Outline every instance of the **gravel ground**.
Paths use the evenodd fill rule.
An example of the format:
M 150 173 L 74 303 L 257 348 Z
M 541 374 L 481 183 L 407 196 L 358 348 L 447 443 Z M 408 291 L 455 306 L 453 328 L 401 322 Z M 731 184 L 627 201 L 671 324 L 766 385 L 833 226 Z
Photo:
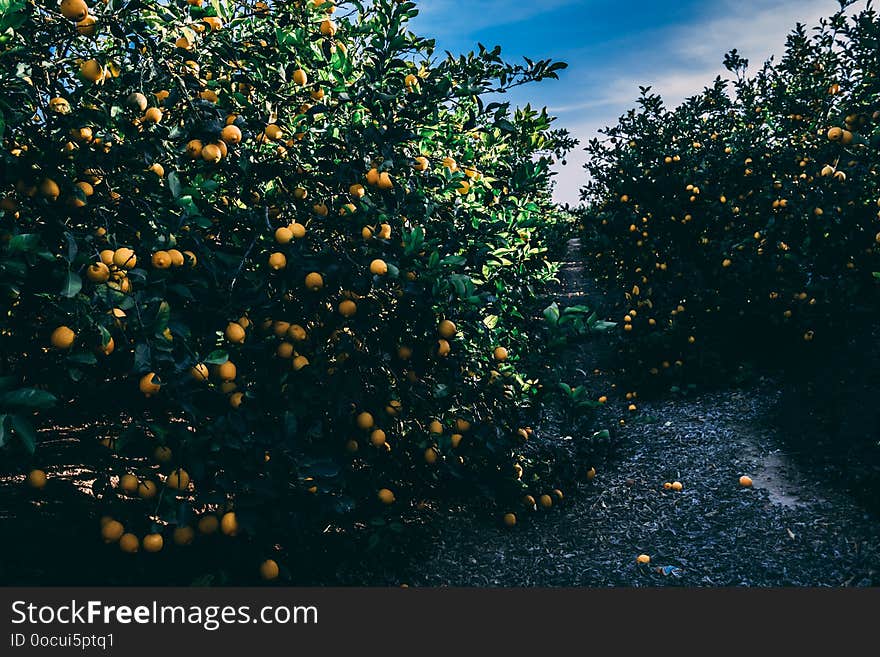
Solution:
M 430 527 L 426 550 L 397 572 L 378 575 L 375 584 L 398 583 L 421 586 L 858 586 L 880 585 L 880 524 L 841 491 L 809 478 L 778 448 L 772 429 L 772 411 L 776 396 L 770 381 L 752 390 L 714 393 L 642 404 L 640 418 L 618 433 L 615 459 L 592 481 L 571 494 L 563 505 L 508 530 L 498 527 L 490 517 L 460 510 L 442 513 Z M 665 491 L 662 483 L 677 480 L 684 484 L 681 492 Z M 753 488 L 742 488 L 737 481 L 743 473 L 754 478 Z M 636 565 L 636 556 L 643 553 L 652 557 L 649 566 Z

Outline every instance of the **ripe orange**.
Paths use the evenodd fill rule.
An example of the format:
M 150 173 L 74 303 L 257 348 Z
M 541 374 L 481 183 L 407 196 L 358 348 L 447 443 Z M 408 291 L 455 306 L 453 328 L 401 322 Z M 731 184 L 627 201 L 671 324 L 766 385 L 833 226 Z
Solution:
M 113 543 L 119 541 L 124 533 L 124 526 L 118 521 L 110 519 L 109 521 L 104 524 L 101 529 L 101 535 L 105 543 Z
M 295 83 L 300 86 L 305 86 L 308 82 L 308 76 L 306 72 L 302 69 L 298 69 L 294 71 L 292 78 Z
M 186 146 L 186 152 L 187 156 L 194 160 L 201 157 L 204 146 L 203 142 L 198 139 L 193 139 L 188 142 Z
M 504 347 L 496 347 L 493 353 L 495 360 L 501 362 L 507 360 L 508 356 L 508 350 Z
M 295 371 L 299 371 L 305 367 L 309 365 L 309 361 L 307 357 L 302 355 L 299 355 L 294 358 L 292 362 L 292 367 Z
M 133 250 L 129 248 L 124 247 L 118 249 L 113 253 L 112 262 L 116 267 L 132 270 L 137 264 L 137 258 Z
M 187 546 L 193 543 L 195 533 L 192 527 L 187 525 L 181 526 L 175 528 L 172 535 L 173 541 L 177 546 Z
M 291 231 L 291 233 L 294 239 L 301 239 L 305 237 L 306 233 L 306 227 L 302 224 L 295 222 L 286 227 Z
M 259 570 L 261 578 L 266 581 L 271 581 L 276 579 L 279 575 L 279 566 L 273 559 L 264 560 L 260 565 Z
M 382 276 L 386 275 L 388 272 L 388 267 L 384 260 L 378 259 L 374 259 L 370 265 L 370 271 L 373 275 Z
M 446 357 L 451 351 L 451 347 L 448 341 L 444 339 L 438 339 L 437 344 L 436 351 L 438 356 L 442 357 Z
M 51 335 L 50 340 L 51 345 L 57 349 L 62 350 L 68 349 L 73 345 L 76 336 L 73 330 L 66 326 L 60 326 L 55 329 Z
M 426 171 L 429 167 L 429 160 L 423 156 L 419 156 L 415 158 L 413 166 L 414 169 L 421 172 Z
M 208 144 L 204 145 L 200 153 L 202 159 L 209 163 L 219 163 L 223 157 L 223 153 L 220 147 L 216 144 Z
M 441 337 L 448 340 L 454 338 L 457 332 L 457 328 L 455 324 L 450 320 L 444 319 L 439 323 L 438 328 L 438 332 Z
M 651 560 L 650 556 L 646 554 L 641 554 L 636 559 L 638 564 L 645 565 L 649 564 Z
M 505 526 L 510 527 L 514 527 L 517 521 L 515 513 L 506 513 L 503 517 L 503 522 Z
M 110 277 L 110 272 L 108 267 L 102 262 L 96 262 L 89 266 L 86 272 L 87 279 L 96 283 L 105 283 Z
M 376 429 L 372 431 L 370 437 L 370 441 L 373 446 L 378 448 L 386 445 L 386 435 L 384 431 L 380 429 Z
M 305 278 L 305 288 L 313 292 L 316 292 L 323 288 L 324 283 L 323 278 L 320 273 L 314 272 L 310 272 Z
M 85 19 L 88 14 L 88 7 L 84 0 L 62 0 L 60 7 L 60 12 L 66 19 L 77 22 Z
M 146 500 L 154 498 L 158 491 L 158 487 L 154 481 L 150 480 L 147 480 L 140 482 L 137 489 L 139 497 Z
M 147 397 L 149 397 L 159 392 L 161 384 L 157 379 L 155 373 L 151 372 L 141 377 L 139 384 L 140 391 Z
M 231 361 L 227 361 L 215 367 L 215 374 L 221 381 L 228 382 L 233 380 L 236 378 L 237 370 L 236 366 Z
M 393 182 L 389 174 L 384 171 L 380 173 L 377 185 L 379 189 L 386 190 L 393 188 Z
M 203 363 L 196 363 L 190 370 L 190 376 L 195 380 L 201 382 L 207 381 L 209 374 L 208 367 Z
M 140 544 L 138 537 L 131 533 L 124 533 L 119 539 L 119 544 L 120 548 L 123 552 L 132 554 L 138 552 Z
M 137 492 L 140 483 L 137 477 L 131 473 L 127 473 L 120 478 L 119 484 L 119 488 L 123 490 L 124 492 L 132 494 Z
M 159 269 L 167 269 L 171 267 L 172 263 L 170 254 L 166 251 L 157 251 L 152 255 L 151 262 L 153 267 Z
M 553 502 L 551 497 L 547 494 L 540 495 L 539 502 L 543 508 L 548 509 L 552 506 Z
M 46 473 L 42 470 L 38 469 L 34 469 L 27 475 L 27 484 L 32 488 L 39 490 L 43 489 L 46 485 L 47 479 Z
M 187 489 L 190 483 L 190 477 L 186 470 L 180 468 L 171 472 L 168 476 L 165 483 L 168 488 L 181 491 Z
M 225 336 L 228 341 L 238 344 L 243 344 L 245 340 L 246 334 L 245 329 L 239 324 L 235 322 L 230 322 L 225 329 Z
M 229 398 L 229 403 L 232 408 L 236 409 L 240 407 L 243 402 L 244 397 L 244 393 L 240 392 L 236 392 L 231 394 Z
M 670 486 L 673 491 L 678 492 L 682 491 L 683 487 L 682 483 L 678 481 L 673 481 Z
M 368 430 L 372 428 L 375 424 L 373 416 L 368 412 L 361 412 L 356 419 L 356 424 L 360 429 L 364 430 Z
M 748 476 L 744 475 L 740 477 L 739 482 L 742 487 L 750 487 L 754 484 L 753 483 L 752 479 Z
M 278 252 L 273 252 L 270 256 L 268 260 L 269 267 L 274 271 L 278 271 L 286 268 L 287 262 L 286 256 L 282 253 Z
M 158 533 L 147 534 L 143 539 L 142 544 L 145 552 L 154 553 L 161 551 L 164 545 L 164 540 L 162 535 Z
M 225 535 L 230 536 L 236 536 L 239 531 L 239 526 L 235 512 L 227 512 L 222 517 L 220 523 L 221 532 Z
M 386 505 L 390 505 L 394 503 L 396 499 L 393 492 L 387 488 L 383 488 L 378 491 L 377 496 L 380 501 L 381 502 Z
M 173 454 L 171 449 L 169 447 L 162 445 L 156 447 L 153 453 L 153 457 L 157 462 L 164 463 L 170 462 Z
M 149 107 L 145 112 L 143 117 L 143 121 L 147 123 L 157 124 L 161 122 L 163 115 L 162 111 L 156 107 Z
M 219 520 L 216 515 L 209 514 L 200 518 L 197 525 L 200 533 L 204 535 L 210 535 L 217 532 L 219 528 Z
M 355 302 L 349 299 L 346 299 L 339 303 L 338 310 L 340 314 L 344 317 L 349 318 L 355 315 L 357 311 L 357 306 Z
M 241 130 L 235 125 L 230 124 L 225 126 L 220 133 L 220 139 L 228 145 L 238 145 L 242 140 L 243 136 Z

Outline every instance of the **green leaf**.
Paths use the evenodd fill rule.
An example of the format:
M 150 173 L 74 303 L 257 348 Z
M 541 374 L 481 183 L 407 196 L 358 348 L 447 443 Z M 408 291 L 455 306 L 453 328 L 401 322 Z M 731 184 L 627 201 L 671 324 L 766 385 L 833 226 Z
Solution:
M 34 388 L 23 388 L 12 391 L 0 393 L 0 407 L 21 409 L 48 408 L 54 405 L 57 400 L 55 396 L 45 391 Z
M 37 439 L 36 433 L 31 423 L 25 418 L 19 415 L 12 415 L 10 419 L 13 428 L 30 454 L 34 453 L 36 449 Z
M 206 364 L 215 365 L 219 365 L 224 363 L 228 361 L 229 359 L 228 353 L 224 350 L 215 350 L 206 357 L 204 361 Z
M 76 273 L 72 271 L 69 271 L 61 291 L 62 295 L 68 298 L 72 298 L 78 294 L 82 288 L 83 283 L 81 277 Z

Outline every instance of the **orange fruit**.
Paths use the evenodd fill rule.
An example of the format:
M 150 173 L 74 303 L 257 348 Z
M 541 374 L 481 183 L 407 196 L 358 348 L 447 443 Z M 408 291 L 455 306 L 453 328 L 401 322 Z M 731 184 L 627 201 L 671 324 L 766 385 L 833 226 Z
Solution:
M 73 345 L 76 336 L 73 330 L 66 326 L 62 325 L 55 329 L 51 335 L 50 342 L 53 347 L 60 350 L 64 350 L 68 349 Z
M 243 136 L 241 130 L 236 126 L 231 124 L 225 126 L 220 133 L 220 139 L 228 145 L 238 145 L 242 140 Z
M 441 337 L 448 340 L 454 338 L 457 332 L 456 324 L 449 320 L 445 319 L 439 323 L 438 328 L 438 332 Z
M 152 499 L 157 494 L 158 490 L 156 483 L 150 480 L 144 480 L 138 486 L 138 495 L 143 499 Z
M 239 324 L 235 322 L 230 322 L 225 329 L 225 335 L 226 339 L 233 343 L 240 344 L 244 343 L 246 335 L 245 329 Z
M 368 430 L 372 428 L 375 424 L 373 416 L 368 412 L 361 412 L 356 419 L 356 424 L 360 429 L 364 430 Z
M 119 488 L 128 493 L 133 493 L 137 492 L 140 483 L 137 477 L 131 473 L 127 473 L 120 478 L 119 484 Z
M 197 381 L 202 382 L 207 381 L 209 374 L 208 367 L 203 363 L 196 363 L 190 370 L 190 376 Z
M 308 82 L 308 76 L 306 72 L 302 69 L 298 69 L 294 71 L 292 78 L 295 83 L 300 86 L 305 86 Z
M 155 373 L 151 372 L 141 377 L 139 384 L 140 391 L 147 397 L 149 397 L 159 392 L 161 387 L 161 383 L 157 381 Z
M 273 559 L 264 560 L 260 565 L 259 570 L 261 578 L 266 581 L 271 581 L 276 579 L 279 575 L 279 566 Z
M 754 484 L 753 483 L 752 479 L 748 476 L 744 475 L 740 477 L 739 482 L 742 487 L 750 487 Z
M 200 518 L 197 525 L 200 533 L 204 535 L 209 535 L 215 533 L 219 528 L 219 520 L 216 515 L 210 514 Z
M 514 527 L 517 521 L 515 513 L 506 513 L 503 517 L 503 522 L 506 527 Z
M 370 271 L 373 275 L 382 276 L 386 275 L 388 272 L 388 266 L 383 260 L 379 259 L 374 259 L 370 265 Z
M 386 445 L 386 435 L 384 431 L 380 429 L 376 429 L 372 431 L 370 437 L 370 441 L 373 446 L 378 448 Z
M 286 256 L 282 253 L 278 252 L 273 252 L 270 256 L 268 260 L 269 267 L 273 270 L 278 271 L 286 268 L 287 264 Z
M 314 272 L 310 272 L 305 278 L 305 285 L 306 289 L 314 292 L 318 291 L 323 288 L 324 283 L 323 278 L 320 273 Z
M 109 521 L 104 524 L 101 529 L 101 536 L 105 543 L 113 543 L 119 541 L 124 533 L 124 526 L 118 521 L 110 519 Z
M 222 381 L 231 381 L 236 378 L 237 370 L 236 366 L 231 361 L 227 361 L 215 367 L 215 375 Z
M 173 541 L 177 546 L 187 546 L 193 543 L 195 533 L 192 527 L 187 525 L 181 526 L 175 528 L 172 535 Z
M 505 347 L 496 347 L 493 353 L 494 359 L 500 362 L 507 360 L 508 356 L 509 356 L 508 351 Z
M 339 313 L 344 317 L 349 318 L 355 315 L 357 311 L 357 306 L 355 302 L 349 299 L 341 301 L 338 307 Z
M 383 488 L 378 491 L 377 496 L 380 501 L 381 502 L 386 505 L 390 505 L 394 503 L 396 499 L 393 492 L 387 488 Z
M 651 559 L 649 555 L 645 554 L 639 554 L 636 560 L 638 564 L 645 565 L 649 563 L 650 563 Z
M 164 540 L 162 535 L 158 533 L 147 534 L 143 539 L 142 544 L 145 552 L 155 553 L 161 551 L 164 545 Z
M 187 489 L 190 483 L 190 478 L 186 470 L 179 468 L 179 469 L 172 471 L 168 476 L 165 483 L 168 488 L 179 490 L 183 490 Z
M 678 481 L 673 481 L 670 486 L 673 491 L 678 492 L 682 491 L 683 487 L 682 483 Z
M 42 470 L 38 469 L 34 469 L 27 475 L 27 484 L 32 488 L 39 490 L 43 489 L 46 485 L 47 479 L 46 473 Z
M 88 7 L 84 0 L 62 0 L 59 8 L 61 13 L 66 19 L 77 22 L 85 19 L 88 14 Z
M 164 463 L 170 462 L 173 454 L 171 449 L 166 446 L 161 445 L 156 447 L 153 453 L 153 457 L 157 462 Z
M 139 550 L 140 544 L 138 537 L 131 533 L 124 533 L 119 539 L 119 545 L 121 550 L 126 553 L 135 553 Z
M 152 255 L 151 262 L 153 267 L 159 269 L 167 269 L 171 267 L 172 263 L 170 254 L 166 251 L 157 251 Z
M 220 527 L 223 534 L 229 536 L 236 536 L 239 531 L 239 526 L 235 512 L 227 512 L 222 517 L 220 523 Z

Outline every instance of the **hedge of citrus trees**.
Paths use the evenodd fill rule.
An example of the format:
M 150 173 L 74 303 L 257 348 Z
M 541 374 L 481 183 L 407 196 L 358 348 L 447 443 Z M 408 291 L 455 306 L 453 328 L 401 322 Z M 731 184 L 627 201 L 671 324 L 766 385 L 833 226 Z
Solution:
M 704 373 L 748 359 L 782 355 L 789 362 L 810 360 L 819 348 L 833 353 L 856 330 L 873 328 L 877 321 L 877 279 L 880 236 L 878 173 L 880 162 L 880 20 L 872 8 L 857 11 L 846 1 L 839 12 L 812 31 L 800 26 L 790 33 L 783 56 L 749 75 L 746 62 L 734 50 L 724 59 L 732 80 L 720 79 L 673 110 L 645 88 L 637 106 L 588 147 L 590 179 L 582 193 L 589 206 L 584 219 L 591 265 L 621 299 L 624 349 L 631 371 L 668 386 L 692 365 Z
M 3 0 L 0 30 L 0 287 L 2 294 L 0 325 L 0 439 L 5 458 L 39 495 L 51 495 L 53 474 L 41 465 L 40 426 L 91 426 L 93 437 L 75 440 L 80 475 L 93 502 L 94 536 L 127 553 L 180 549 L 213 533 L 251 544 L 266 580 L 285 572 L 278 546 L 359 522 L 398 530 L 400 517 L 457 481 L 470 481 L 510 524 L 530 508 L 552 506 L 562 495 L 520 452 L 532 433 L 523 412 L 544 388 L 558 328 L 540 321 L 540 300 L 573 221 L 552 205 L 550 164 L 573 144 L 545 112 L 486 100 L 485 95 L 553 76 L 563 65 L 545 61 L 507 64 L 496 49 L 436 59 L 433 43 L 406 30 L 416 5 L 406 2 L 159 0 Z

